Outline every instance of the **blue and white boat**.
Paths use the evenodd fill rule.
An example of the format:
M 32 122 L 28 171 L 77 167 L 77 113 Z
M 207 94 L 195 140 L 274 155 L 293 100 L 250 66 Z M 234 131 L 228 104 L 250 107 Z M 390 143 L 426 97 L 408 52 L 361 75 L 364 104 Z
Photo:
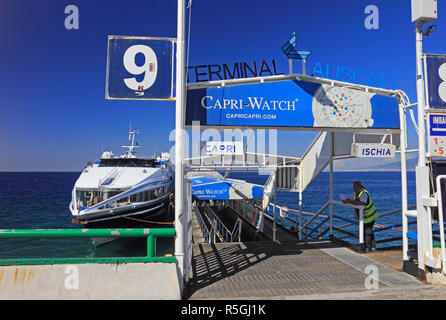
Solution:
M 122 156 L 115 156 L 109 151 L 104 152 L 99 160 L 88 164 L 81 174 L 76 182 L 72 192 L 72 199 L 69 207 L 73 217 L 73 223 L 81 224 L 87 228 L 106 228 L 143 227 L 147 228 L 164 226 L 165 222 L 172 222 L 173 218 L 168 209 L 170 195 L 173 190 L 173 177 L 169 153 L 163 153 L 157 158 L 147 158 L 135 156 L 135 149 L 140 147 L 135 140 L 137 131 L 133 129 L 129 133 L 129 145 L 123 147 L 129 149 Z

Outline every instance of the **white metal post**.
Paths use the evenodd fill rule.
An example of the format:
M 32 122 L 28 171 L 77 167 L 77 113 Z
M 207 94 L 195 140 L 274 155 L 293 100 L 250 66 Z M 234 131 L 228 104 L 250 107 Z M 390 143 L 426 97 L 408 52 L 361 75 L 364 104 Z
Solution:
M 419 153 L 418 166 L 425 166 L 426 164 L 425 154 L 426 150 L 425 145 L 425 128 L 424 119 L 425 97 L 424 87 L 423 72 L 423 37 L 421 27 L 422 29 L 423 22 L 417 22 L 416 31 L 416 55 L 417 77 L 416 85 L 417 89 L 417 99 L 418 107 L 417 105 L 418 112 L 419 146 Z
M 417 79 L 416 83 L 417 91 L 418 131 L 418 144 L 419 154 L 418 165 L 416 169 L 417 209 L 417 222 L 418 244 L 418 268 L 424 270 L 424 255 L 429 249 L 429 243 L 428 234 L 429 232 L 428 223 L 431 223 L 428 217 L 428 213 L 425 206 L 423 204 L 423 198 L 429 197 L 429 170 L 426 166 L 425 130 L 425 100 L 422 59 L 423 51 L 423 41 L 422 28 L 423 22 L 418 21 L 416 27 L 416 53 Z
M 333 169 L 334 171 L 333 164 L 333 153 L 334 155 L 333 148 L 333 132 L 330 132 L 330 156 L 329 160 L 330 170 L 330 197 L 330 236 L 334 235 L 333 234 L 333 202 L 334 198 L 333 193 Z
M 276 239 L 276 234 L 277 226 L 276 219 L 276 215 L 277 197 L 277 190 L 275 185 L 274 188 L 274 197 L 273 214 L 274 219 L 273 222 L 273 240 L 275 243 Z
M 302 190 L 300 188 L 299 195 L 299 215 L 300 216 L 296 217 L 296 231 L 298 231 L 298 236 L 300 240 L 301 238 L 301 233 L 299 229 L 301 225 L 302 210 L 303 198 Z
M 446 251 L 445 247 L 444 226 L 443 209 L 441 183 L 441 179 L 445 179 L 446 175 L 439 175 L 436 179 L 436 183 L 438 199 L 438 209 L 440 237 L 441 252 L 442 266 L 442 270 L 443 274 L 445 273 L 446 265 Z
M 400 102 L 399 106 L 400 126 L 401 131 L 400 136 L 400 147 L 401 155 L 400 153 L 401 161 L 401 174 L 402 208 L 402 223 L 403 233 L 402 237 L 403 255 L 403 260 L 406 261 L 408 260 L 408 240 L 407 236 L 408 228 L 408 218 L 406 214 L 407 210 L 407 182 L 406 159 L 406 145 L 407 139 L 406 116 L 406 112 L 401 102 Z
M 185 185 L 185 192 L 184 197 L 185 201 L 184 206 L 184 220 L 185 222 L 183 226 L 184 242 L 184 281 L 187 283 L 189 280 L 190 271 L 192 259 L 192 187 L 190 181 L 186 181 Z
M 183 213 L 184 173 L 184 168 L 183 164 L 184 154 L 184 112 L 185 90 L 185 4 L 185 0 L 178 0 L 177 7 L 177 42 L 176 65 L 176 99 L 175 136 L 176 140 L 175 147 L 175 227 L 176 231 L 175 246 L 175 254 L 181 279 L 184 280 L 184 226 L 188 222 L 183 220 Z
M 362 246 L 364 243 L 364 223 L 363 219 L 364 215 L 364 209 L 363 207 L 359 209 L 359 241 Z

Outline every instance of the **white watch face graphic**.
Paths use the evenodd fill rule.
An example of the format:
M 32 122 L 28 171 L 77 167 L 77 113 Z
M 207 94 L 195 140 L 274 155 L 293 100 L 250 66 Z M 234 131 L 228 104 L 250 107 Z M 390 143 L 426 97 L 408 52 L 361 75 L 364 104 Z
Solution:
M 371 119 L 371 110 L 370 95 L 364 92 L 347 88 L 326 86 L 322 85 L 317 91 L 313 99 L 312 108 L 314 119 L 314 127 L 343 127 L 348 128 L 353 127 L 360 128 L 364 128 L 373 126 L 373 119 Z

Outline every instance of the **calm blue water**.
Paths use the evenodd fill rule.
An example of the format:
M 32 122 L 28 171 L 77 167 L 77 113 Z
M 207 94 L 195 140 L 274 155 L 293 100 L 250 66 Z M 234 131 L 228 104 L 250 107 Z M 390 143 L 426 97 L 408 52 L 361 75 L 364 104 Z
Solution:
M 71 190 L 80 173 L 0 173 L 0 229 L 37 228 L 78 228 L 71 221 L 71 216 L 68 206 L 71 199 Z M 144 256 L 146 247 L 144 239 L 123 239 L 96 249 L 89 239 L 38 239 L 33 239 L 0 239 L 0 258 L 41 257 Z M 400 173 L 394 172 L 335 172 L 334 177 L 334 189 L 335 199 L 340 199 L 339 194 L 344 194 L 350 197 L 352 193 L 352 184 L 354 180 L 361 180 L 370 192 L 378 211 L 382 213 L 401 207 L 401 196 Z M 322 173 L 303 194 L 304 203 L 303 210 L 312 212 L 316 212 L 329 199 L 329 173 Z M 298 209 L 298 193 L 278 192 L 278 204 Z M 238 173 L 229 175 L 234 178 L 245 179 L 253 183 L 264 184 L 268 176 Z M 160 238 L 157 249 L 158 255 L 172 252 L 172 244 L 170 240 Z M 415 203 L 415 180 L 414 173 L 408 173 L 409 199 L 409 204 Z M 401 223 L 401 213 L 378 219 L 379 224 L 393 225 Z M 354 214 L 351 209 L 336 207 L 335 214 L 352 219 Z M 376 233 L 377 239 L 400 236 L 400 232 L 386 231 Z
M 4 173 L 0 174 L 0 229 L 39 228 L 80 228 L 70 222 L 72 218 L 68 206 L 71 199 L 71 191 L 80 173 Z M 30 239 L 0 239 L 0 258 L 45 257 L 103 257 L 126 256 L 146 256 L 146 239 L 121 239 L 95 249 L 89 238 L 45 239 L 32 238 Z M 172 240 L 168 239 L 158 239 L 157 254 L 162 255 L 173 252 L 170 248 Z

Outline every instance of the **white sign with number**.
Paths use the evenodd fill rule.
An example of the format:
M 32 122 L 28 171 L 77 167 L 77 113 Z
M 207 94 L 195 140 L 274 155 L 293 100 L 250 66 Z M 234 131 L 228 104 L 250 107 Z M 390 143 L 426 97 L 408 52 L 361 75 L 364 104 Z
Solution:
M 446 148 L 446 136 L 430 136 L 429 138 L 430 152 L 431 156 L 438 157 L 443 157 L 445 156 Z
M 431 156 L 436 157 L 445 157 L 446 153 L 446 113 L 431 113 L 429 116 L 429 136 L 428 140 L 429 146 L 429 152 Z
M 108 57 L 107 68 L 106 99 L 152 100 L 173 100 L 173 61 L 174 39 L 168 38 L 140 37 L 124 36 L 109 36 L 108 41 Z

